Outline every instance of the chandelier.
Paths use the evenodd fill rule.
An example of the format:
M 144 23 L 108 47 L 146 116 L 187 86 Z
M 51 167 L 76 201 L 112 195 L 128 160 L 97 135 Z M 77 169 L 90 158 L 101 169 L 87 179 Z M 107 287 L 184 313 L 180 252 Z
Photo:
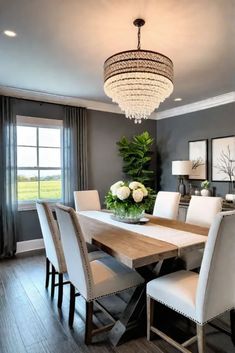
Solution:
M 141 33 L 141 28 L 146 22 L 142 19 L 136 19 L 133 23 L 138 29 L 138 41 L 137 50 L 130 50 L 117 53 L 108 58 L 104 64 L 104 90 L 106 95 L 112 99 L 112 101 L 118 104 L 122 111 L 124 111 L 127 118 L 134 119 L 135 123 L 141 123 L 142 119 L 147 119 L 151 114 L 173 91 L 173 63 L 168 57 L 160 53 L 148 50 L 142 50 L 140 45 Z

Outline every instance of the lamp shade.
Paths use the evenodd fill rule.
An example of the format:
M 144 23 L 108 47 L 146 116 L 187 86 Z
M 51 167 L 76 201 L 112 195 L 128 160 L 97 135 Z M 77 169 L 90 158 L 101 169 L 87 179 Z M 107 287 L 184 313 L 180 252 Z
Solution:
M 172 161 L 172 175 L 176 175 L 180 176 L 181 175 L 189 175 L 191 174 L 192 166 L 192 162 L 188 160 L 184 160 L 182 161 Z

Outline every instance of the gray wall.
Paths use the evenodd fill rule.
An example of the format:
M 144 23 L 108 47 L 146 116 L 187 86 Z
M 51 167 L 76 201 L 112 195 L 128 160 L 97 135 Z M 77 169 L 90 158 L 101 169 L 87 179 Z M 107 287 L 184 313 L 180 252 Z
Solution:
M 156 121 L 150 120 L 145 121 L 140 124 L 136 124 L 123 116 L 116 114 L 93 111 L 89 111 L 88 120 L 88 140 L 89 172 L 89 188 L 95 188 L 99 190 L 102 202 L 110 185 L 115 182 L 124 178 L 122 171 L 122 159 L 118 155 L 118 149 L 116 143 L 122 136 L 131 137 L 144 131 L 148 131 L 155 140 L 156 142 Z M 152 169 L 156 171 L 156 157 L 154 152 L 152 163 Z M 155 146 L 152 147 L 155 153 Z
M 157 121 L 157 143 L 158 159 L 157 163 L 158 175 L 158 187 L 164 190 L 175 191 L 177 184 L 177 178 L 171 175 L 171 163 L 173 160 L 188 159 L 188 140 L 208 139 L 209 145 L 209 175 L 208 177 L 211 181 L 211 138 L 216 137 L 232 135 L 235 135 L 235 103 L 229 104 L 180 116 Z M 228 191 L 228 183 L 224 182 L 211 183 L 216 189 L 217 195 L 221 195 L 224 196 Z M 199 185 L 200 183 L 192 181 L 193 186 Z
M 138 125 L 121 115 L 103 112 L 93 111 L 88 111 L 88 156 L 89 178 L 89 189 L 98 189 L 100 193 L 102 203 L 105 194 L 112 183 L 122 178 L 122 162 L 118 154 L 116 143 L 123 135 L 130 137 L 145 130 L 149 131 L 154 138 L 156 137 L 156 122 L 152 120 L 146 121 Z M 60 105 L 15 99 L 13 108 L 15 114 L 45 118 L 63 119 L 64 113 L 64 107 Z M 39 223 L 36 211 L 18 211 L 18 241 L 22 241 L 40 238 L 41 234 Z M 153 161 L 153 169 L 156 166 L 154 154 Z

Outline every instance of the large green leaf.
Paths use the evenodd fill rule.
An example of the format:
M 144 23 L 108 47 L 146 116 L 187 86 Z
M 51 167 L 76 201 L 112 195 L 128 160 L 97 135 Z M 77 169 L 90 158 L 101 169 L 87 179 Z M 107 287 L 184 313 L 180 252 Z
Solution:
M 119 150 L 119 154 L 123 159 L 123 172 L 128 176 L 133 179 L 145 183 L 150 184 L 153 178 L 154 172 L 149 170 L 151 159 L 152 154 L 151 147 L 153 143 L 153 139 L 148 132 L 144 131 L 142 134 L 134 136 L 130 141 L 124 135 L 117 144 Z

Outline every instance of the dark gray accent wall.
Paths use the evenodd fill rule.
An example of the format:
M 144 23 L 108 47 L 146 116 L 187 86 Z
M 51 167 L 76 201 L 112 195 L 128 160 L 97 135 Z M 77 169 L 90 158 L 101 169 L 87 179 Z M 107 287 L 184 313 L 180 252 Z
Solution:
M 208 139 L 209 145 L 209 180 L 211 180 L 211 138 L 231 135 L 235 135 L 235 103 L 231 103 L 226 105 L 225 105 L 187 114 L 181 116 L 164 119 L 157 121 L 157 143 L 158 159 L 157 163 L 158 177 L 158 186 L 163 190 L 167 190 L 172 191 L 176 190 L 177 182 L 177 178 L 171 175 L 171 162 L 174 160 L 188 159 L 188 141 L 203 139 Z M 224 196 L 228 191 L 228 182 L 213 182 L 212 184 L 216 189 L 217 195 Z M 192 185 L 200 185 L 200 183 L 192 181 Z
M 155 140 L 156 138 L 156 121 L 152 120 L 146 120 L 140 124 L 136 124 L 122 115 L 95 111 L 89 111 L 88 120 L 88 145 L 89 167 L 89 188 L 92 189 L 94 188 L 99 190 L 102 202 L 111 184 L 124 178 L 122 171 L 122 159 L 118 155 L 118 149 L 116 143 L 122 136 L 131 137 L 147 130 Z M 156 157 L 154 153 L 152 161 L 152 166 L 153 170 L 156 170 Z M 155 146 L 152 147 L 155 153 Z
M 88 144 L 89 188 L 99 190 L 101 197 L 101 201 L 103 202 L 105 194 L 112 183 L 123 178 L 122 171 L 122 161 L 118 154 L 116 143 L 123 135 L 129 137 L 147 130 L 155 139 L 156 135 L 156 121 L 151 120 L 145 121 L 141 124 L 136 124 L 123 116 L 123 115 L 90 110 L 88 113 Z M 13 112 L 18 115 L 32 116 L 35 117 L 57 119 L 63 119 L 64 113 L 64 106 L 61 105 L 17 99 L 13 100 Z M 36 210 L 18 211 L 18 241 L 23 241 L 40 238 L 41 232 Z M 155 155 L 153 157 L 153 169 L 156 170 Z M 155 145 L 153 149 L 155 152 Z

